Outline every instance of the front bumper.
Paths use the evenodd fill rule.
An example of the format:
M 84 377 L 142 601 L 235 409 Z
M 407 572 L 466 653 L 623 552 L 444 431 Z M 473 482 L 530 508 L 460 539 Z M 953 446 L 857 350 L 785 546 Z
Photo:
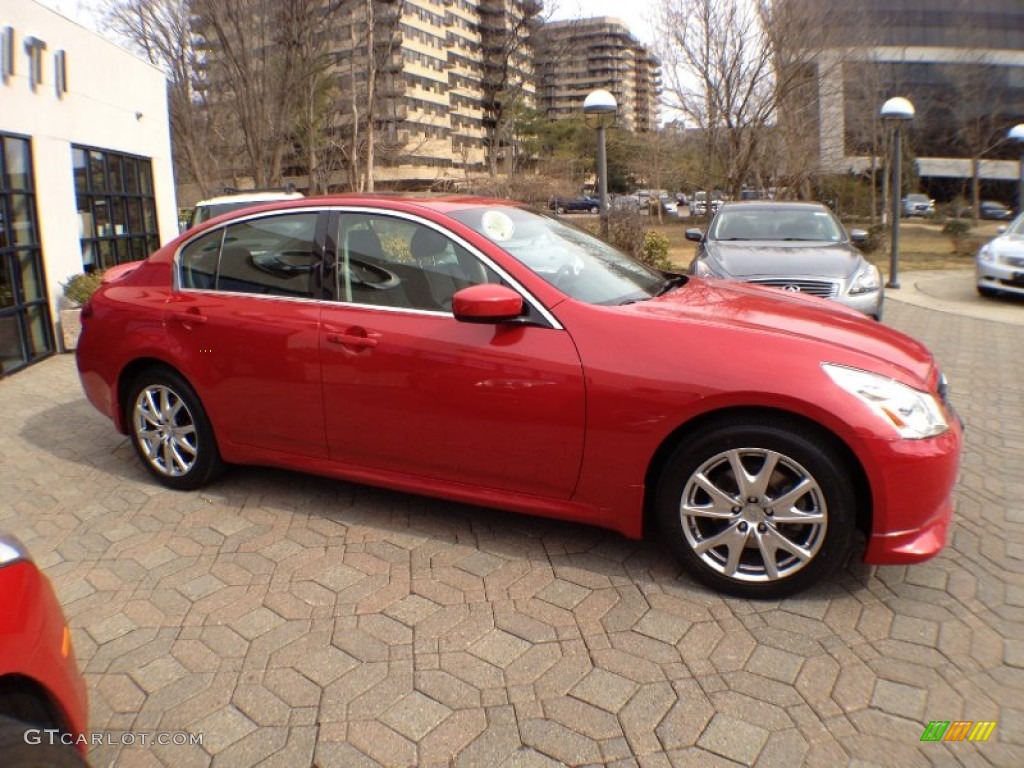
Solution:
M 998 262 L 984 262 L 978 261 L 976 265 L 977 286 L 980 288 L 1009 293 L 1024 295 L 1024 266 L 1009 265 Z
M 918 563 L 937 555 L 945 547 L 953 511 L 952 491 L 959 473 L 963 434 L 959 420 L 950 412 L 950 427 L 943 435 L 923 440 L 909 440 L 877 441 L 873 448 L 873 467 L 868 468 L 874 506 L 872 525 L 863 562 L 874 565 L 896 565 Z
M 833 300 L 849 308 L 856 310 L 872 317 L 880 319 L 882 314 L 884 299 L 884 294 L 882 290 L 878 290 L 865 293 L 852 295 L 846 294 L 835 297 Z

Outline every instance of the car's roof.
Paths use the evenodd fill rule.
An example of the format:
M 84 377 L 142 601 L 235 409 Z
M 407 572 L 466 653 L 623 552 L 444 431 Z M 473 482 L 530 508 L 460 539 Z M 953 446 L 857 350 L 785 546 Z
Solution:
M 732 210 L 740 209 L 747 210 L 815 210 L 828 209 L 821 202 L 809 202 L 787 201 L 778 202 L 772 201 L 742 201 L 728 201 L 724 203 L 723 210 L 727 209 Z

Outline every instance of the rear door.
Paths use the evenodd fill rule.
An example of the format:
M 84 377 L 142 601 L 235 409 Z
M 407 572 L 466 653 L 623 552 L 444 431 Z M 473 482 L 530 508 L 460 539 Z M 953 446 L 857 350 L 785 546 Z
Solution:
M 306 210 L 253 216 L 225 225 L 185 245 L 178 258 L 178 287 L 167 305 L 167 334 L 189 365 L 188 374 L 208 410 L 219 440 L 293 454 L 326 457 L 319 353 L 320 289 L 324 212 Z

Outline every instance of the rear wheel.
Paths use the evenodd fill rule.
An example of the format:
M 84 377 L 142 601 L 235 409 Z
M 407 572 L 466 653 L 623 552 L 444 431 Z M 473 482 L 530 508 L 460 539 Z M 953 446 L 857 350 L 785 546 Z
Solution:
M 852 543 L 855 517 L 853 493 L 843 460 L 828 440 L 785 420 L 724 421 L 695 439 L 679 446 L 669 460 L 658 487 L 656 512 L 661 532 L 686 570 L 695 578 L 721 592 L 748 598 L 781 598 L 824 580 L 846 561 Z
M 601 211 L 600 210 L 598 206 L 594 206 L 590 208 L 590 213 L 593 214 L 597 214 Z
M 566 213 L 566 209 L 562 206 L 558 206 L 556 209 L 556 213 L 559 215 L 563 215 Z
M 184 378 L 170 368 L 154 367 L 143 371 L 133 382 L 127 403 L 127 421 L 136 451 L 147 470 L 163 484 L 177 490 L 192 490 L 205 484 L 223 469 L 212 428 L 198 397 Z

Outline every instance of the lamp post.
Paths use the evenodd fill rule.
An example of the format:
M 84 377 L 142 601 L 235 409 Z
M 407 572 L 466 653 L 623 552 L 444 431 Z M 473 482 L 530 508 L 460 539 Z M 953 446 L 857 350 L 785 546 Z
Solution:
M 915 112 L 912 103 L 904 97 L 892 97 L 881 106 L 880 114 L 881 120 L 892 128 L 892 149 L 890 175 L 892 180 L 891 195 L 891 234 L 890 275 L 885 287 L 896 289 L 900 287 L 898 271 L 899 265 L 899 233 L 902 201 L 901 186 L 902 147 L 901 132 L 903 125 L 913 119 Z
M 1007 133 L 1007 138 L 1017 143 L 1020 151 L 1019 168 L 1019 179 L 1017 205 L 1017 214 L 1024 213 L 1024 124 L 1017 124 Z
M 599 89 L 590 93 L 585 99 L 583 107 L 585 118 L 593 118 L 597 126 L 597 170 L 599 190 L 600 212 L 600 228 L 602 237 L 607 238 L 608 234 L 608 203 L 607 180 L 606 137 L 606 125 L 613 120 L 617 109 L 617 102 L 611 93 L 603 89 Z

